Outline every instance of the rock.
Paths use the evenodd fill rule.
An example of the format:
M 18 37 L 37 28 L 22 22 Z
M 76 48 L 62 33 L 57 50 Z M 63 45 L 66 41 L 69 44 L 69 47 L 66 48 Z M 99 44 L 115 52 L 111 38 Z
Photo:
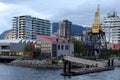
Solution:
M 10 61 L 9 65 L 21 66 L 30 67 L 36 67 L 49 68 L 62 68 L 63 65 L 59 64 L 61 65 L 55 64 L 46 64 L 46 60 L 38 61 L 40 60 L 15 60 L 11 62 Z

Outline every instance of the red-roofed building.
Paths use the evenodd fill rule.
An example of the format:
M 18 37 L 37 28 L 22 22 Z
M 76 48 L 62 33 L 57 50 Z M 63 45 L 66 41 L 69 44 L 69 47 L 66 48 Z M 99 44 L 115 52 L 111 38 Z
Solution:
M 41 52 L 40 55 L 44 57 L 50 57 L 48 58 L 52 57 L 50 58 L 55 57 L 57 58 L 60 57 L 67 55 L 74 56 L 74 47 L 73 43 L 72 43 L 68 40 L 67 40 L 64 38 L 52 36 L 38 35 L 37 36 L 36 46 L 35 46 L 38 50 L 39 48 Z
M 120 49 L 120 44 L 112 44 L 114 50 L 115 49 Z
M 120 49 L 120 44 L 107 44 L 107 48 L 110 49 Z

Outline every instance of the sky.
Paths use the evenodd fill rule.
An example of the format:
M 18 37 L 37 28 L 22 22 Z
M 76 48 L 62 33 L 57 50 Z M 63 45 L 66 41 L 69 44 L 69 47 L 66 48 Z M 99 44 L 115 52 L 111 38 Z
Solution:
M 101 23 L 103 19 L 103 18 L 107 16 L 108 12 L 114 11 L 115 10 L 119 16 L 120 14 L 120 0 L 0 0 L 0 33 L 1 33 L 6 30 L 11 29 L 12 29 L 12 19 L 14 16 L 29 15 L 33 16 L 34 17 L 38 17 L 38 18 L 50 20 L 52 22 L 58 22 L 64 20 L 62 19 L 67 19 L 73 23 L 74 24 L 85 26 L 91 27 L 94 21 L 94 14 L 97 9 L 97 5 L 100 4 L 100 13 Z

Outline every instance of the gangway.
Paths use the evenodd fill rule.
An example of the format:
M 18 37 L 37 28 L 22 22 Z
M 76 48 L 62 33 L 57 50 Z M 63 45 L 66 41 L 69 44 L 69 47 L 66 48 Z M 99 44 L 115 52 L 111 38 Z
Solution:
M 102 62 L 91 60 L 79 58 L 68 56 L 64 56 L 64 60 L 66 60 L 72 62 L 83 64 L 88 65 L 90 65 L 93 66 L 91 65 L 96 66 L 97 64 L 97 67 L 104 67 L 108 64 Z

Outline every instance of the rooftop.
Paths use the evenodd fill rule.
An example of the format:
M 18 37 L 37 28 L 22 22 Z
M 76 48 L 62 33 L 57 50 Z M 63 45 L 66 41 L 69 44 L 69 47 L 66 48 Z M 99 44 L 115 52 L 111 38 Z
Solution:
M 24 43 L 33 42 L 34 43 L 36 41 L 31 40 L 19 39 L 11 39 L 7 40 L 9 39 L 6 40 L 2 39 L 4 40 L 0 40 L 0 43 L 22 43 L 26 42 Z
M 120 44 L 112 44 L 115 49 L 120 49 Z
M 64 38 L 53 36 L 49 36 L 41 35 L 37 35 L 37 36 L 46 40 L 50 42 L 55 42 L 64 43 L 69 41 Z

